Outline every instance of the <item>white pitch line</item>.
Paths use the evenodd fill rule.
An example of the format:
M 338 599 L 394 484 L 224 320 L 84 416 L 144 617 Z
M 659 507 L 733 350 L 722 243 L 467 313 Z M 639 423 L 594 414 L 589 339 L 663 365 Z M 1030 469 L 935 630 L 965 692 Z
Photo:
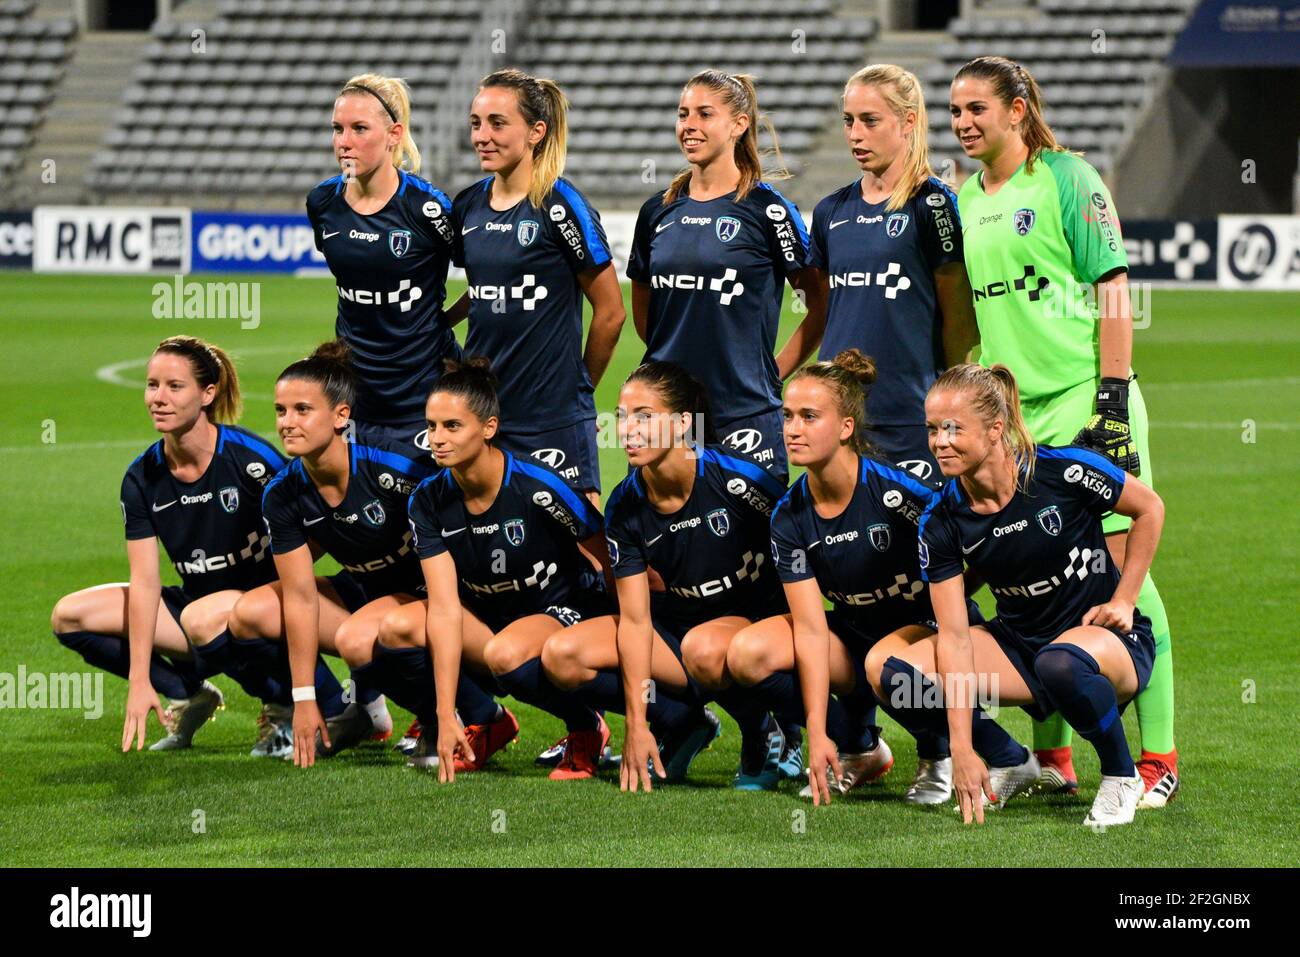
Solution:
M 127 370 L 146 367 L 151 356 L 129 359 L 103 366 L 96 370 L 95 378 L 105 383 L 134 390 L 143 390 L 144 381 L 127 379 L 121 374 Z M 292 350 L 282 347 L 249 347 L 230 352 L 233 360 L 252 355 L 285 354 Z M 259 401 L 273 401 L 273 396 L 256 393 L 244 393 L 244 398 Z
M 1243 431 L 1247 426 L 1231 422 L 1156 422 L 1149 423 L 1152 430 L 1168 429 L 1211 430 L 1209 429 Z M 1300 430 L 1300 423 L 1288 423 L 1256 422 L 1253 427 L 1259 430 L 1269 430 L 1292 431 Z
M 1151 389 L 1165 389 L 1194 388 L 1198 389 L 1232 387 L 1251 388 L 1278 385 L 1300 385 L 1300 377 L 1292 376 L 1247 379 L 1204 380 L 1198 381 L 1160 381 L 1146 382 L 1139 377 L 1138 382 L 1144 391 Z
M 138 439 L 84 443 L 77 443 L 59 442 L 26 446 L 12 446 L 0 447 L 0 453 L 8 454 L 13 453 L 72 450 L 76 451 L 102 449 L 139 447 L 142 452 L 151 443 Z

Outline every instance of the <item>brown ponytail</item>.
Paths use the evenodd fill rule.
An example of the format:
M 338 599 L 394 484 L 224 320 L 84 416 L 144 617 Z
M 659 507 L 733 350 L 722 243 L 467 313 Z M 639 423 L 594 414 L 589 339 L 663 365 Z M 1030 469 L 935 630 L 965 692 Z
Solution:
M 514 90 L 522 117 L 530 128 L 538 122 L 545 123 L 546 130 L 541 139 L 532 149 L 532 172 L 528 195 L 529 203 L 540 208 L 563 172 L 567 153 L 567 123 L 568 99 L 560 88 L 552 79 L 535 77 L 520 70 L 511 68 L 496 71 L 486 76 L 480 81 L 479 88 L 501 87 Z
M 837 414 L 841 417 L 854 419 L 854 431 L 848 442 L 854 451 L 860 454 L 873 454 L 876 450 L 866 435 L 867 425 L 865 411 L 866 394 L 878 375 L 873 359 L 854 347 L 839 352 L 832 361 L 819 361 L 800 368 L 791 378 L 791 382 L 805 378 L 817 380 L 834 394 Z
M 759 112 L 754 78 L 748 74 L 731 74 L 715 69 L 706 69 L 690 77 L 683 90 L 699 85 L 718 94 L 733 116 L 746 115 L 750 121 L 746 131 L 735 143 L 734 158 L 740 173 L 740 180 L 736 192 L 736 202 L 742 201 L 765 177 L 761 162 L 763 153 L 758 146 L 758 133 L 760 122 L 765 126 L 773 144 L 770 153 L 776 161 L 776 167 L 767 173 L 766 179 L 785 179 L 790 177 L 781 154 L 775 129 L 768 117 Z M 664 194 L 663 203 L 667 206 L 678 197 L 690 178 L 692 170 L 688 167 L 676 174 Z
M 355 406 L 357 387 L 357 378 L 349 360 L 350 349 L 344 341 L 336 339 L 321 343 L 310 356 L 291 363 L 277 378 L 277 382 L 291 379 L 311 382 L 319 386 L 332 406 L 346 405 L 350 408 Z
M 242 413 L 242 405 L 237 374 L 233 363 L 223 350 L 196 337 L 179 335 L 162 340 L 155 350 L 155 354 L 164 353 L 180 356 L 188 361 L 199 387 L 204 389 L 211 385 L 217 386 L 214 400 L 204 408 L 211 422 L 229 424 L 237 422 Z
M 958 70 L 953 81 L 967 76 L 990 81 L 997 99 L 1009 109 L 1014 99 L 1019 97 L 1026 103 L 1026 111 L 1018 133 L 1028 149 L 1026 172 L 1032 173 L 1034 160 L 1042 152 L 1067 152 L 1066 148 L 1058 143 L 1054 133 L 1045 121 L 1041 90 L 1030 72 L 1020 64 L 1000 56 L 984 56 L 970 60 Z
M 995 363 L 990 369 L 974 363 L 965 363 L 948 368 L 930 388 L 928 395 L 948 391 L 968 396 L 970 405 L 986 428 L 999 420 L 1004 423 L 1002 439 L 1004 447 L 1015 463 L 1018 476 L 1018 487 L 1022 490 L 1027 487 L 1033 475 L 1037 446 L 1023 418 L 1015 376 L 1007 366 Z
M 450 358 L 443 361 L 445 370 L 428 395 L 447 394 L 464 399 L 471 412 L 483 423 L 494 417 L 500 420 L 501 411 L 497 389 L 498 379 L 491 369 L 491 361 L 485 357 L 468 357 L 459 362 Z

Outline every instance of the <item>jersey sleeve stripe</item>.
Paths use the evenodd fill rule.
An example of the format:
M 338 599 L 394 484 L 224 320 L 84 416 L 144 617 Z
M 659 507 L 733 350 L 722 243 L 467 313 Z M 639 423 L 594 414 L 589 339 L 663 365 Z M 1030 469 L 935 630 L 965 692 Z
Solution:
M 589 504 L 579 496 L 565 483 L 544 469 L 526 462 L 515 460 L 514 466 L 520 473 L 528 476 L 546 485 L 557 494 L 585 525 L 598 525 L 598 518 Z
M 1067 448 L 1038 448 L 1039 457 L 1072 460 L 1099 470 L 1114 482 L 1121 485 L 1125 482 L 1126 476 L 1124 472 L 1112 464 L 1102 455 L 1093 451 L 1077 447 Z
M 402 455 L 371 447 L 358 444 L 353 445 L 357 458 L 375 462 L 401 471 L 407 475 L 412 475 L 420 471 L 415 461 Z
M 269 445 L 236 430 L 222 428 L 223 437 L 228 438 L 236 444 L 249 448 L 269 463 L 273 464 L 277 470 L 283 467 L 284 459 L 282 455 Z
M 611 254 L 607 244 L 602 240 L 594 225 L 588 205 L 576 189 L 562 179 L 558 179 L 555 184 L 555 188 L 571 206 L 581 226 L 586 244 L 592 251 L 592 265 L 603 265 L 611 260 Z
M 902 485 L 912 492 L 927 500 L 929 500 L 935 496 L 935 492 L 914 479 L 914 478 L 904 471 L 884 466 L 873 460 L 863 457 L 864 470 L 874 471 L 883 477 Z
M 762 487 L 763 491 L 775 498 L 783 496 L 786 490 L 783 486 L 764 469 L 750 462 L 728 456 L 706 448 L 704 455 L 706 459 L 710 457 L 721 467 L 749 478 Z

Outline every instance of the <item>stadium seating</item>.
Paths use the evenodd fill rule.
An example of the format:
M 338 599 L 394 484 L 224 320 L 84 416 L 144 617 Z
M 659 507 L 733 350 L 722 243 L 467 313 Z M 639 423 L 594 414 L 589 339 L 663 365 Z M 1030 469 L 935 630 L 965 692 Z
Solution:
M 54 90 L 62 76 L 70 51 L 70 42 L 77 32 L 72 19 L 40 20 L 33 18 L 34 0 L 1 0 L 0 5 L 0 111 L 6 120 L 0 130 L 0 181 L 7 180 L 17 169 L 54 95 Z
M 1029 69 L 1040 85 L 1047 106 L 1046 117 L 1062 145 L 1085 152 L 1090 162 L 1103 172 L 1109 171 L 1117 150 L 1129 134 L 1129 127 L 1154 90 L 1153 81 L 1160 75 L 1161 65 L 1196 0 L 1037 0 L 1040 16 L 1011 18 L 986 15 L 954 19 L 949 28 L 954 40 L 939 47 L 940 59 L 922 74 L 930 120 L 932 157 L 937 167 L 950 158 L 969 172 L 970 165 L 950 129 L 948 106 L 950 81 L 957 69 L 970 58 L 993 53 L 1010 55 Z

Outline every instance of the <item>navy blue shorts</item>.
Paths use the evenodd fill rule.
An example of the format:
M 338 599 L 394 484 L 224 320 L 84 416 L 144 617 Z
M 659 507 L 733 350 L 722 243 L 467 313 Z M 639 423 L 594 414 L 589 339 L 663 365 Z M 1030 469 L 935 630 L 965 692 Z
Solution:
M 181 586 L 169 585 L 161 588 L 161 601 L 180 628 L 181 613 L 186 606 L 195 600 L 187 594 Z
M 1054 712 L 1054 708 L 1034 669 L 1034 661 L 1038 653 L 1051 644 L 1029 641 L 999 619 L 995 618 L 983 623 L 1021 676 L 1034 699 L 1033 705 L 1022 707 L 1034 720 L 1043 720 Z M 1149 682 L 1155 659 L 1155 644 L 1150 619 L 1134 609 L 1134 632 L 1126 634 L 1114 629 L 1108 629 L 1118 636 L 1132 659 L 1138 680 L 1136 696 L 1144 690 Z M 1127 703 L 1118 708 L 1121 714 Z
M 651 618 L 654 629 L 664 640 L 680 662 L 682 660 L 681 645 L 682 638 L 695 626 L 711 619 L 703 619 L 698 622 L 689 623 L 681 621 L 666 611 L 663 593 L 651 593 Z M 766 602 L 752 613 L 739 613 L 752 623 L 774 616 L 789 613 L 783 594 L 778 594 L 775 598 Z
M 884 426 L 869 430 L 865 433 L 880 456 L 925 482 L 942 481 L 944 477 L 930 451 L 928 443 L 928 431 L 924 425 L 909 426 Z
M 716 430 L 722 445 L 739 453 L 745 458 L 764 468 L 784 485 L 788 484 L 788 460 L 783 438 L 783 417 L 780 409 L 718 424 Z
M 461 600 L 465 608 L 474 614 L 495 635 L 515 621 L 533 614 L 546 614 L 567 627 L 595 618 L 615 614 L 615 606 L 601 593 L 594 594 L 577 596 L 566 605 L 549 605 L 535 611 L 509 616 L 483 607 L 481 602 L 477 602 L 462 595 Z
M 494 440 L 497 446 L 517 456 L 542 462 L 560 475 L 576 491 L 583 492 L 601 489 L 597 440 L 596 420 L 592 418 L 557 429 L 533 433 L 511 433 L 501 430 Z
M 885 622 L 869 631 L 850 614 L 839 608 L 833 608 L 826 613 L 829 630 L 845 645 L 853 662 L 856 687 L 868 687 L 865 671 L 865 660 L 868 652 L 880 639 L 903 627 L 913 624 L 923 626 L 933 632 L 938 632 L 937 622 L 932 619 L 918 619 L 914 621 L 900 620 Z M 967 599 L 968 616 L 971 624 L 983 624 L 983 617 L 978 606 L 973 600 Z
M 390 587 L 378 587 L 374 584 L 362 581 L 358 576 L 346 571 L 342 571 L 334 575 L 328 576 L 327 580 L 334 589 L 344 607 L 351 615 L 367 604 L 382 597 L 395 594 L 408 594 L 421 599 L 426 597 L 426 589 L 423 584 L 406 589 L 395 590 Z

